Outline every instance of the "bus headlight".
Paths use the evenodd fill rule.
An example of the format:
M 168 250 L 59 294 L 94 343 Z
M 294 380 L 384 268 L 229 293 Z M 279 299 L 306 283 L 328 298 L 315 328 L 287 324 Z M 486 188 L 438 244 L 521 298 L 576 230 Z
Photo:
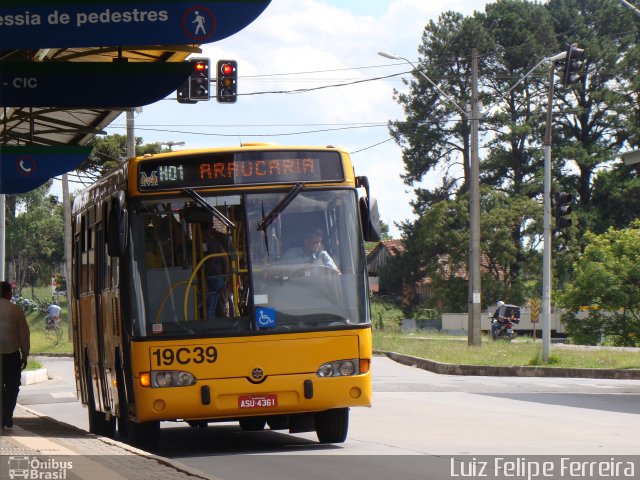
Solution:
M 328 377 L 351 376 L 359 374 L 359 359 L 349 359 L 347 360 L 343 360 L 324 363 L 318 369 L 316 373 L 319 377 Z
M 195 384 L 197 380 L 196 380 L 195 376 L 188 372 L 184 371 L 150 371 L 151 383 L 150 387 L 155 388 L 174 387 L 189 386 Z

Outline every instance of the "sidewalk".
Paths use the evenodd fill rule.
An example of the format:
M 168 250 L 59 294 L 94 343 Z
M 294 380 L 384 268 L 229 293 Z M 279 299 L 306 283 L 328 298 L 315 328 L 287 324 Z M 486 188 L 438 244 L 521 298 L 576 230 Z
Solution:
M 142 451 L 120 442 L 91 434 L 38 413 L 18 404 L 14 416 L 14 428 L 4 429 L 0 438 L 0 479 L 29 478 L 106 480 L 191 479 L 220 480 L 217 478 L 192 469 L 180 463 Z

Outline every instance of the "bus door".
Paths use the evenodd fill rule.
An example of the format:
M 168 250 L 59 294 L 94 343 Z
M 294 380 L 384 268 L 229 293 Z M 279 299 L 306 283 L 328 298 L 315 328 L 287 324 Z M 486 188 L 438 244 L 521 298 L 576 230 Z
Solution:
M 111 406 L 109 377 L 113 371 L 113 355 L 108 348 L 111 343 L 111 332 L 106 327 L 110 322 L 109 316 L 105 309 L 110 310 L 110 303 L 103 300 L 103 291 L 105 284 L 105 274 L 107 266 L 106 262 L 105 235 L 105 216 L 101 214 L 101 218 L 96 221 L 95 228 L 94 259 L 95 263 L 94 267 L 94 285 L 96 324 L 95 336 L 98 352 L 98 365 L 99 387 L 101 395 L 102 404 L 105 411 L 110 410 Z

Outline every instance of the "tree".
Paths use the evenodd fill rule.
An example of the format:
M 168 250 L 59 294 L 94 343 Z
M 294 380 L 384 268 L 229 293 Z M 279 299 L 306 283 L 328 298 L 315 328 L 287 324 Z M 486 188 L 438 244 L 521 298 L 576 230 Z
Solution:
M 62 206 L 58 203 L 57 198 L 48 194 L 51 182 L 29 192 L 11 197 L 10 207 L 6 220 L 6 242 L 7 260 L 14 272 L 18 291 L 22 291 L 25 284 L 29 284 L 32 288 L 31 296 L 34 296 L 33 287 L 46 282 L 56 272 L 56 268 L 62 263 L 64 255 L 63 240 L 63 219 Z
M 99 176 L 114 168 L 127 159 L 127 139 L 125 135 L 114 134 L 103 137 L 95 136 L 87 145 L 94 147 L 89 157 L 82 163 L 78 169 L 80 171 Z M 169 149 L 163 149 L 161 145 L 154 143 L 144 145 L 142 137 L 135 137 L 136 155 L 143 155 L 149 153 L 159 153 L 165 151 L 169 151 Z
M 640 205 L 632 200 L 636 194 L 635 171 L 627 178 L 628 169 L 599 173 L 625 145 L 640 140 L 640 118 L 638 114 L 640 49 L 636 46 L 639 20 L 612 0 L 551 0 L 546 4 L 517 0 L 500 0 L 468 18 L 450 11 L 427 25 L 419 48 L 421 68 L 462 106 L 469 99 L 470 85 L 469 57 L 472 46 L 480 51 L 481 98 L 491 106 L 480 121 L 482 153 L 481 174 L 482 192 L 482 253 L 492 272 L 483 281 L 482 299 L 494 298 L 500 291 L 514 299 L 523 298 L 539 283 L 540 259 L 537 247 L 542 231 L 540 222 L 543 184 L 542 145 L 547 88 L 547 64 L 508 92 L 508 88 L 543 59 L 565 49 L 566 45 L 575 42 L 587 51 L 586 72 L 579 84 L 566 88 L 558 85 L 554 102 L 553 189 L 571 192 L 579 203 L 574 210 L 574 226 L 553 242 L 556 270 L 561 284 L 571 279 L 571 265 L 586 245 L 584 233 L 592 227 L 602 232 L 611 224 L 619 225 L 640 214 Z M 437 217 L 440 202 L 457 202 L 466 194 L 469 183 L 469 126 L 460 113 L 416 73 L 406 94 L 395 93 L 395 98 L 404 108 L 406 121 L 391 122 L 389 130 L 403 151 L 406 184 L 415 187 L 416 199 L 412 206 L 419 219 L 403 228 L 415 245 L 441 242 L 437 249 L 466 263 L 468 257 L 435 230 L 421 226 L 433 208 Z M 440 184 L 428 189 L 418 184 L 441 170 Z M 461 223 L 456 238 L 468 239 L 468 223 Z M 622 207 L 612 215 L 607 211 L 613 204 Z M 420 268 L 429 268 L 424 257 Z M 421 235 L 432 236 L 431 240 L 420 239 Z M 624 190 L 630 197 L 614 192 Z M 461 170 L 462 181 L 455 177 Z
M 27 193 L 7 196 L 6 237 L 6 261 L 15 276 L 18 292 L 26 285 L 32 286 L 31 296 L 34 296 L 33 287 L 49 283 L 50 278 L 57 272 L 58 266 L 62 264 L 64 257 L 63 212 L 62 205 L 55 196 L 48 194 L 53 181 L 49 181 L 44 185 Z M 92 142 L 94 149 L 89 157 L 79 169 L 98 175 L 104 173 L 126 159 L 126 137 L 118 134 L 105 137 L 95 137 Z M 164 150 L 157 144 L 142 144 L 142 138 L 136 138 L 137 152 L 141 155 L 148 153 L 158 153 Z
M 613 160 L 626 140 L 632 136 L 637 136 L 640 125 L 631 126 L 631 120 L 636 114 L 630 111 L 628 101 L 638 95 L 633 92 L 633 82 L 623 75 L 632 67 L 636 76 L 640 63 L 629 54 L 637 42 L 638 22 L 635 16 L 616 1 L 598 0 L 550 0 L 547 5 L 559 36 L 559 41 L 565 45 L 575 43 L 585 49 L 584 74 L 579 82 L 567 88 L 557 88 L 558 111 L 554 118 L 554 127 L 557 133 L 554 139 L 555 174 L 561 189 L 576 192 L 575 197 L 587 213 L 590 207 L 593 188 L 593 174 Z M 579 229 L 580 234 L 590 228 L 587 215 Z
M 470 124 L 466 116 L 460 112 L 452 102 L 448 101 L 417 71 L 413 76 L 408 94 L 395 93 L 395 98 L 403 107 L 406 117 L 405 121 L 390 122 L 390 133 L 402 148 L 406 174 L 402 177 L 409 186 L 423 180 L 426 175 L 440 168 L 447 171 L 457 164 L 463 164 L 462 190 L 467 192 L 470 179 Z M 441 15 L 436 23 L 432 21 L 425 27 L 419 51 L 419 67 L 430 78 L 458 105 L 465 105 L 470 96 L 471 89 L 470 80 L 471 62 L 470 55 L 473 47 L 482 47 L 488 40 L 480 23 L 472 18 L 466 18 L 461 14 L 449 11 Z M 445 174 L 449 179 L 453 175 Z
M 599 235 L 587 233 L 588 245 L 574 267 L 575 271 L 574 280 L 568 284 L 559 298 L 559 303 L 570 310 L 571 314 L 565 321 L 569 326 L 569 331 L 580 307 L 585 306 L 597 307 L 599 310 L 589 315 L 591 320 L 597 319 L 596 324 L 603 334 L 610 336 L 616 345 L 633 345 L 640 344 L 640 271 L 637 267 L 640 262 L 640 221 L 636 220 L 628 228 L 617 230 L 611 227 L 606 233 Z M 602 311 L 610 313 L 603 316 Z
M 487 5 L 484 14 L 477 14 L 492 37 L 496 50 L 487 53 L 482 79 L 490 100 L 495 107 L 488 111 L 482 121 L 492 136 L 486 138 L 486 156 L 481 165 L 481 180 L 484 185 L 490 185 L 499 190 L 532 198 L 538 196 L 542 189 L 542 149 L 539 125 L 544 123 L 545 94 L 547 90 L 546 76 L 534 74 L 525 78 L 526 74 L 543 58 L 559 48 L 548 9 L 543 4 L 517 0 L 502 0 Z
M 640 216 L 640 164 L 626 167 L 621 161 L 613 166 L 611 170 L 604 170 L 599 172 L 594 176 L 592 190 L 591 207 L 585 214 L 586 222 L 594 233 L 601 234 L 605 232 L 611 227 L 618 229 L 624 228 Z

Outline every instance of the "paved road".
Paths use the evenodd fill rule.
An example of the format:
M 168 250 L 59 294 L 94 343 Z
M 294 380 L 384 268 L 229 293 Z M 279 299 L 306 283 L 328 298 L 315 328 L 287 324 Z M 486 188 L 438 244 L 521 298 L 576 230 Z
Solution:
M 359 463 L 367 478 L 416 478 L 424 478 L 425 460 L 429 469 L 449 469 L 449 455 L 605 455 L 609 456 L 636 455 L 640 453 L 640 381 L 624 380 L 495 377 L 466 377 L 439 375 L 395 363 L 386 358 L 376 357 L 374 361 L 374 406 L 369 409 L 352 409 L 349 439 L 342 445 L 318 445 L 314 433 L 290 435 L 280 432 L 242 432 L 235 423 L 222 423 L 200 430 L 169 423 L 163 424 L 160 455 L 178 460 L 191 467 L 227 480 L 246 478 L 338 478 L 341 468 L 348 468 L 351 473 Z M 86 430 L 86 412 L 75 400 L 71 361 L 62 359 L 46 359 L 46 364 L 53 379 L 46 383 L 23 387 L 19 401 L 33 409 Z M 335 468 L 335 475 L 327 475 L 327 468 Z

